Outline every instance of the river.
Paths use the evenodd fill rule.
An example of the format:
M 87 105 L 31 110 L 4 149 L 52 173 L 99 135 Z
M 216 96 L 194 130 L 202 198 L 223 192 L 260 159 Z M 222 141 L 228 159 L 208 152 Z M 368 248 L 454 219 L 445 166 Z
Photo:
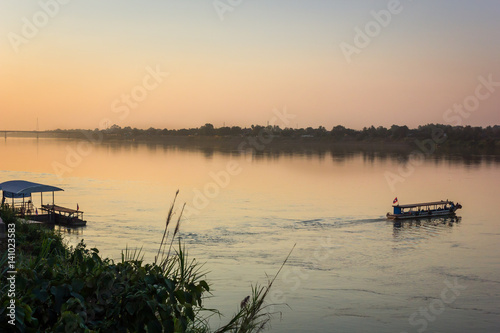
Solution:
M 498 224 L 498 211 L 500 180 L 500 158 L 496 156 L 452 156 L 430 155 L 423 159 L 408 159 L 395 153 L 385 154 L 359 152 L 255 155 L 170 147 L 157 144 L 119 143 L 94 145 L 80 141 L 58 139 L 10 138 L 0 140 L 0 182 L 21 179 L 62 187 L 65 191 L 55 193 L 56 204 L 76 208 L 77 203 L 88 221 L 87 227 L 65 231 L 63 236 L 71 246 L 83 239 L 91 247 L 97 247 L 102 255 L 118 260 L 125 248 L 141 248 L 146 260 L 151 261 L 156 253 L 163 233 L 167 212 L 177 190 L 177 218 L 184 202 L 186 206 L 179 232 L 191 257 L 204 264 L 213 293 L 206 305 L 220 310 L 227 317 L 234 312 L 255 283 L 265 284 L 277 271 L 291 249 L 295 246 L 289 260 L 276 280 L 268 299 L 271 304 L 268 310 L 275 312 L 271 325 L 271 332 L 499 332 L 500 328 L 500 231 Z M 396 196 L 401 204 L 449 199 L 463 205 L 456 219 L 439 219 L 395 225 L 384 217 Z M 219 326 L 219 318 L 212 318 L 212 325 Z

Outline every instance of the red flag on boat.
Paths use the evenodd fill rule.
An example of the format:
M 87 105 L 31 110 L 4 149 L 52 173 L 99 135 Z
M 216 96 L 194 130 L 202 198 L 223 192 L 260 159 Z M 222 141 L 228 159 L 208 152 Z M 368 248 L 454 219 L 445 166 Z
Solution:
M 77 211 L 79 211 L 79 206 L 77 202 Z
M 397 197 L 393 200 L 393 204 L 396 204 L 398 202 L 398 198 Z

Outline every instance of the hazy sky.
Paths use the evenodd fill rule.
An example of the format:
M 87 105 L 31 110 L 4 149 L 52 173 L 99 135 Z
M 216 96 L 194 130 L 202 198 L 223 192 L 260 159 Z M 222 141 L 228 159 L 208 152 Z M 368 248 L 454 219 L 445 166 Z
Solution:
M 500 1 L 426 0 L 355 1 L 299 0 L 167 0 L 147 1 L 47 0 L 33 1 L 1 0 L 0 8 L 0 129 L 35 129 L 38 117 L 40 129 L 71 128 L 95 128 L 107 123 L 143 128 L 155 127 L 164 128 L 197 127 L 209 122 L 216 126 L 262 124 L 273 120 L 273 109 L 285 109 L 296 117 L 288 124 L 274 122 L 281 126 L 315 127 L 322 125 L 329 129 L 338 124 L 357 129 L 367 126 L 407 125 L 413 127 L 429 123 L 443 123 L 482 126 L 500 124 Z

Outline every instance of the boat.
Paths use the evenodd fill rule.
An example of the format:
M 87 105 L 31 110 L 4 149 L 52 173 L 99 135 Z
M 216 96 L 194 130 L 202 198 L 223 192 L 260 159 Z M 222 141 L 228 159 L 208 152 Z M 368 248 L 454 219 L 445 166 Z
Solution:
M 83 217 L 83 211 L 80 211 L 78 205 L 76 210 L 60 206 L 54 204 L 55 198 L 54 193 L 58 191 L 64 191 L 62 188 L 23 180 L 14 180 L 0 183 L 0 189 L 2 192 L 2 204 L 8 208 L 12 209 L 17 216 L 26 220 L 40 222 L 70 226 L 85 226 L 86 222 Z M 43 204 L 43 193 L 52 192 L 52 204 Z M 36 207 L 33 203 L 33 193 L 40 193 L 40 208 Z
M 70 226 L 85 226 L 86 222 L 83 218 L 83 212 L 79 210 L 76 210 L 56 205 L 52 204 L 53 205 L 42 205 L 42 211 L 46 211 L 48 215 L 53 215 L 55 218 L 54 223 L 56 224 Z
M 387 218 L 393 220 L 411 219 L 422 218 L 428 218 L 448 216 L 454 216 L 456 211 L 457 210 L 462 208 L 461 204 L 452 201 L 446 200 L 440 200 L 442 201 L 429 202 L 413 204 L 402 205 L 398 204 L 393 204 L 393 213 L 387 213 Z

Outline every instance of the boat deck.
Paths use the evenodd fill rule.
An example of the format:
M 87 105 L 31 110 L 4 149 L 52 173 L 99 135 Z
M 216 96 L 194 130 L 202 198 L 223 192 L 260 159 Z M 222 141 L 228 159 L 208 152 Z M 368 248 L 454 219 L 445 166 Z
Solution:
M 53 211 L 61 213 L 66 213 L 70 214 L 79 213 L 84 213 L 81 211 L 68 208 L 56 205 L 42 205 L 42 209 L 43 208 L 46 210 Z
M 444 201 L 443 200 L 441 201 L 429 202 L 425 203 L 409 204 L 405 205 L 401 205 L 397 204 L 398 205 L 393 205 L 393 207 L 398 207 L 402 209 L 407 208 L 426 207 L 430 206 L 443 205 L 449 205 L 453 204 L 453 202 L 448 200 Z

